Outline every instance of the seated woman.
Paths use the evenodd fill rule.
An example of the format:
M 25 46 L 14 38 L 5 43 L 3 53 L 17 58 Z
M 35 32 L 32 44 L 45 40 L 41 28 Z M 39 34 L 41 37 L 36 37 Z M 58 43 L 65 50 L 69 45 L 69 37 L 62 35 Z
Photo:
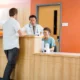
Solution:
M 51 30 L 47 27 L 45 28 L 44 29 L 43 34 L 44 36 L 42 40 L 43 42 L 44 40 L 44 46 L 47 42 L 49 45 L 50 51 L 54 51 L 55 46 L 56 46 L 54 38 L 50 36 Z

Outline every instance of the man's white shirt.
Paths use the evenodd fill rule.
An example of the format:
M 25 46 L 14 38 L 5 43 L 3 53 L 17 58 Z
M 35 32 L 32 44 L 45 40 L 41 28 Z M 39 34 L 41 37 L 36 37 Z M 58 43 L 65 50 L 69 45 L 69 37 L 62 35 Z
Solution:
M 17 20 L 13 19 L 15 18 L 9 18 L 11 19 L 7 20 L 3 26 L 3 46 L 4 50 L 7 50 L 12 49 L 16 47 L 17 48 L 19 48 L 19 36 L 17 34 L 18 30 L 20 30 L 20 25 Z
M 41 35 L 42 32 L 43 34 L 43 27 L 41 25 L 37 24 L 35 26 L 35 34 L 34 34 L 33 27 L 31 24 L 29 24 L 25 25 L 22 29 L 23 32 L 24 30 L 27 34 L 28 35 L 36 35 L 36 34 Z

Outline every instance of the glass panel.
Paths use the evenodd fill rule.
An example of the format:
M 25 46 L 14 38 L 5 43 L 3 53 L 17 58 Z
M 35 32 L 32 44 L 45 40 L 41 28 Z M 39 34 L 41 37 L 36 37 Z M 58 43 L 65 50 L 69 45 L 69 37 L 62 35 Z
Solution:
M 53 32 L 54 30 L 53 34 L 56 35 L 57 33 L 57 10 L 54 10 L 54 23 L 53 30 L 54 28 Z

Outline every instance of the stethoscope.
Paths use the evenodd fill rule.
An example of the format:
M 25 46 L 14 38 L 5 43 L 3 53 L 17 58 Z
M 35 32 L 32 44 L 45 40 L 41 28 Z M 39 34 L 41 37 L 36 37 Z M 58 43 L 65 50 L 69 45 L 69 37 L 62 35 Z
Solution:
M 36 32 L 34 32 L 35 33 L 33 34 L 38 33 L 38 27 Z M 29 26 L 32 30 L 32 28 L 29 23 Z M 33 30 L 31 31 L 33 32 Z M 35 25 L 35 27 L 36 27 L 36 26 Z

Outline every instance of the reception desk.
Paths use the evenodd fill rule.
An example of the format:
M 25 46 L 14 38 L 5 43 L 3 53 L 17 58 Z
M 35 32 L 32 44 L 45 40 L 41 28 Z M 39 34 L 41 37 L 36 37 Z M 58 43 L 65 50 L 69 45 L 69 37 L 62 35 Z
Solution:
M 6 57 L 3 50 L 3 46 L 2 42 L 3 44 L 2 40 L 2 36 L 0 36 L 0 77 L 4 76 L 3 75 L 3 74 L 7 61 Z
M 80 54 L 65 53 L 60 52 L 62 53 L 60 53 L 56 52 L 58 53 L 48 54 L 42 53 L 38 53 L 34 54 L 34 80 L 80 80 Z
M 42 53 L 40 52 L 41 48 L 41 37 L 27 36 L 23 37 L 21 37 L 20 40 L 20 50 L 18 60 L 14 71 L 12 77 L 12 79 L 17 80 L 80 80 L 80 54 L 70 53 L 61 52 L 51 53 Z M 3 51 L 2 44 L 2 37 L 0 37 L 0 77 L 4 76 L 3 75 L 4 70 L 6 62 L 7 62 L 6 58 Z

